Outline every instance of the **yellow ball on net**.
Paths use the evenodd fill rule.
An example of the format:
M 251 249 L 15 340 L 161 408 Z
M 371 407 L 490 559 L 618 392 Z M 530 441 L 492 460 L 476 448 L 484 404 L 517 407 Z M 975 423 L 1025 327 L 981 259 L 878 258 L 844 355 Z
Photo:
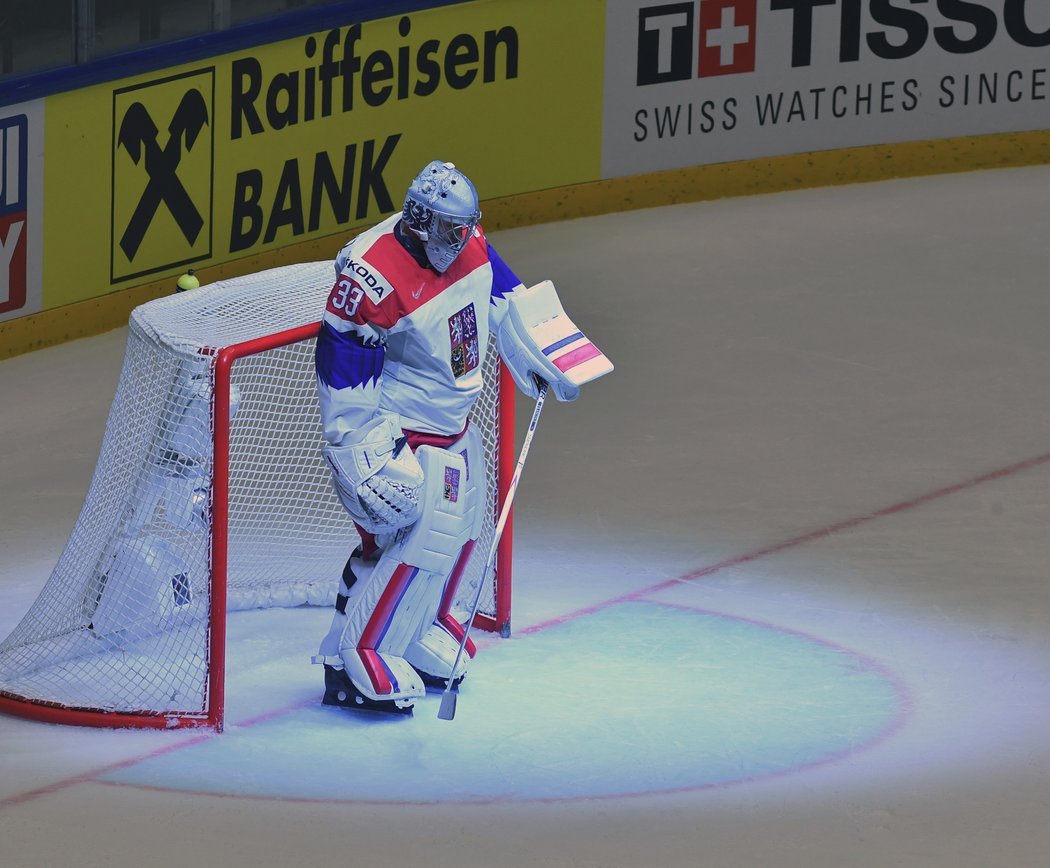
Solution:
M 177 281 L 177 291 L 184 291 L 199 288 L 200 284 L 192 269 L 188 269 L 186 273 L 180 276 Z

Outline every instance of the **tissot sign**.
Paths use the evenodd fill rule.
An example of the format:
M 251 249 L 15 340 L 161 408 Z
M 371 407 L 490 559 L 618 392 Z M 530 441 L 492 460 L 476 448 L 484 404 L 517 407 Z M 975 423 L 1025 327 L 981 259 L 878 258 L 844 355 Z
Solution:
M 1050 4 L 1042 0 L 692 0 L 666 3 L 626 2 L 608 6 L 607 57 L 631 60 L 606 66 L 603 169 L 606 176 L 811 150 L 1050 127 Z

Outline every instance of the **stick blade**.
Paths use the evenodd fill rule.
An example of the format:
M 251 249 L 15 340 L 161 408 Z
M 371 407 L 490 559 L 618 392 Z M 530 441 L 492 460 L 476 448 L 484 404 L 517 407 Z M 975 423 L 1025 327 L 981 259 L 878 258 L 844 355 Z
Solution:
M 446 720 L 453 720 L 455 715 L 457 702 L 457 693 L 454 689 L 445 692 L 442 697 L 438 713 L 439 719 Z

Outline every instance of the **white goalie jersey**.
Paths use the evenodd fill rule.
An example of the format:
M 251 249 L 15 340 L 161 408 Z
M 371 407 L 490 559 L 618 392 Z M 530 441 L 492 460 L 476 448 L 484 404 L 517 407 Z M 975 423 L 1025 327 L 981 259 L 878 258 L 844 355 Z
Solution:
M 404 429 L 446 436 L 459 435 L 465 428 L 469 412 L 482 387 L 482 367 L 491 332 L 497 331 L 507 309 L 507 297 L 524 286 L 488 243 L 479 227 L 450 268 L 442 275 L 420 264 L 394 235 L 400 214 L 396 214 L 347 243 L 336 260 L 337 278 L 329 297 L 317 343 L 316 368 L 325 440 L 340 446 L 353 431 L 366 424 L 376 412 L 398 414 Z
M 565 314 L 549 280 L 527 290 L 485 239 L 473 200 L 470 221 L 447 219 L 453 235 L 440 237 L 438 266 L 430 248 L 413 243 L 398 213 L 349 242 L 336 258 L 336 276 L 318 334 L 315 360 L 325 447 L 321 450 L 332 471 L 337 494 L 358 528 L 361 542 L 344 569 L 332 624 L 312 661 L 325 666 L 325 703 L 405 713 L 430 683 L 449 688 L 464 678 L 467 629 L 450 612 L 465 567 L 484 526 L 485 474 L 470 473 L 484 459 L 480 436 L 466 423 L 483 386 L 483 370 L 490 343 L 497 348 L 520 388 L 528 395 L 545 381 L 560 400 L 574 400 L 581 384 L 612 368 Z M 423 177 L 429 184 L 431 172 L 463 188 L 448 165 L 430 164 Z M 434 219 L 424 223 L 429 238 Z

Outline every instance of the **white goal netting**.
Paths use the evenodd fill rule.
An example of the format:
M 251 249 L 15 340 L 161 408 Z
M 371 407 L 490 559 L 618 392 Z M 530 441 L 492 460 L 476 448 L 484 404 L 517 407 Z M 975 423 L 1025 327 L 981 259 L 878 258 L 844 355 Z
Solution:
M 358 541 L 352 523 L 337 500 L 319 450 L 322 442 L 313 362 L 315 329 L 333 281 L 330 261 L 277 268 L 160 299 L 137 308 L 132 314 L 125 357 L 95 473 L 81 512 L 57 565 L 34 605 L 0 648 L 0 698 L 61 708 L 207 719 L 223 654 L 213 640 L 212 611 L 226 599 L 230 609 L 332 604 L 342 566 Z M 498 357 L 488 353 L 486 387 L 471 417 L 487 443 L 490 514 L 496 514 L 500 414 Z M 482 575 L 491 540 L 491 524 L 477 546 L 459 591 L 460 616 L 467 615 L 479 585 L 484 585 L 479 612 L 497 620 L 496 574 Z M 213 437 L 215 411 L 229 403 L 229 439 Z M 232 347 L 228 403 L 215 360 Z M 228 454 L 228 499 L 222 494 Z

